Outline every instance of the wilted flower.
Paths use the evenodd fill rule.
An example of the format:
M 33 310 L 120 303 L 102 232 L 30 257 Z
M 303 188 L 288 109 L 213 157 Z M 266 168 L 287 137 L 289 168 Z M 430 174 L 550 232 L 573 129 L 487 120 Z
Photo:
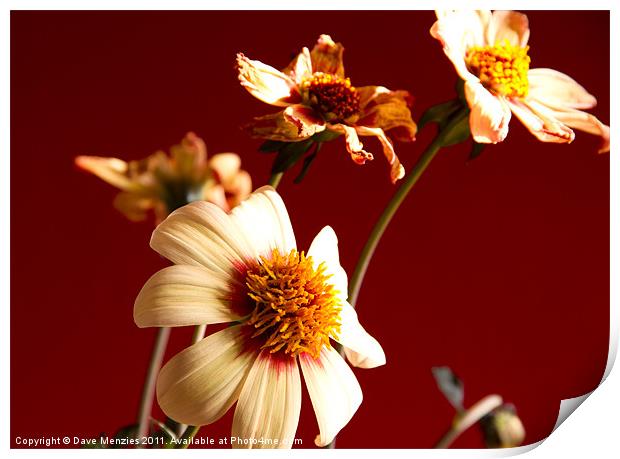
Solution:
M 515 407 L 510 404 L 503 404 L 484 417 L 480 421 L 484 435 L 484 440 L 487 447 L 492 448 L 509 448 L 518 446 L 522 444 L 525 438 L 525 429 L 519 417 L 517 416 Z
M 163 220 L 173 210 L 195 200 L 207 200 L 216 204 L 225 210 L 229 210 L 251 193 L 251 179 L 248 173 L 240 169 L 240 157 L 233 153 L 222 153 L 214 155 L 208 160 L 206 147 L 202 139 L 192 133 L 188 133 L 179 145 L 172 146 L 170 156 L 161 150 L 142 160 L 126 162 L 120 159 L 90 156 L 78 156 L 75 161 L 78 166 L 121 190 L 114 201 L 114 206 L 132 221 L 139 221 L 146 218 L 147 211 L 153 209 L 158 222 Z
M 237 401 L 231 433 L 236 447 L 290 447 L 297 428 L 301 404 L 301 382 L 298 363 L 301 367 L 318 422 L 320 432 L 316 440 L 317 445 L 326 446 L 349 421 L 362 401 L 362 392 L 353 372 L 330 343 L 330 338 L 341 343 L 349 360 L 355 367 L 370 368 L 385 364 L 385 356 L 379 343 L 367 333 L 358 321 L 356 311 L 346 302 L 347 276 L 339 262 L 336 234 L 329 226 L 319 232 L 306 255 L 297 251 L 295 238 L 286 208 L 279 195 L 270 187 L 262 187 L 228 214 L 216 206 L 205 202 L 194 202 L 175 211 L 156 228 L 151 239 L 151 247 L 175 264 L 160 271 L 148 280 L 135 301 L 134 320 L 139 327 L 166 327 L 226 323 L 230 326 L 209 336 L 176 355 L 161 370 L 157 384 L 157 397 L 162 410 L 174 420 L 191 425 L 205 425 L 216 421 Z
M 609 152 L 609 128 L 592 115 L 580 110 L 594 107 L 597 100 L 572 78 L 558 71 L 546 68 L 530 69 L 530 62 L 528 42 L 530 33 L 527 16 L 511 11 L 469 11 L 438 11 L 436 21 L 430 31 L 432 36 L 440 41 L 446 54 L 465 83 L 465 94 L 470 110 L 470 129 L 475 141 L 481 143 L 495 143 L 503 141 L 507 135 L 511 112 L 540 140 L 546 142 L 569 143 L 574 140 L 573 128 L 603 137 L 599 153 Z
M 301 52 L 286 68 L 281 71 L 257 61 L 249 59 L 241 53 L 236 56 L 240 83 L 255 97 L 271 105 L 285 107 L 281 112 L 255 118 L 248 128 L 253 136 L 276 141 L 294 142 L 307 139 L 320 132 L 327 131 L 345 135 L 346 147 L 354 162 L 361 164 L 374 158 L 372 154 L 364 150 L 358 136 L 376 136 L 382 145 L 383 151 L 391 166 L 391 178 L 393 183 L 404 176 L 404 170 L 386 133 L 398 141 L 413 141 L 417 130 L 409 109 L 413 97 L 406 91 L 393 91 L 381 86 L 355 87 L 345 75 L 343 60 L 343 46 L 333 41 L 329 35 L 321 35 L 311 52 L 305 46 Z

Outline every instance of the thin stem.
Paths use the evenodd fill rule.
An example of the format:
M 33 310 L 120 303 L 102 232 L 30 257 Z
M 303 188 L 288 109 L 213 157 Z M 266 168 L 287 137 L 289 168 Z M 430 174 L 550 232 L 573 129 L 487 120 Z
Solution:
M 268 185 L 272 186 L 273 188 L 277 188 L 284 174 L 284 172 L 274 172 L 270 177 L 268 183 Z
M 156 336 L 149 364 L 140 402 L 138 414 L 138 425 L 137 438 L 142 438 L 148 434 L 149 424 L 152 408 L 157 376 L 162 364 L 170 333 L 170 328 L 163 327 L 157 329 Z
M 177 448 L 180 449 L 187 449 L 191 443 L 191 441 L 195 436 L 198 432 L 201 426 L 188 426 L 184 433 L 179 440 Z

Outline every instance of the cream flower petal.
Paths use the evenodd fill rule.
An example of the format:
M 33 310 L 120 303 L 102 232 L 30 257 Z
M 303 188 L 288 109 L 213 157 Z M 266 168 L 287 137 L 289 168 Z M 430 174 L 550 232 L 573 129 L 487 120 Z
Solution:
M 316 360 L 308 354 L 300 354 L 299 359 L 306 384 L 318 422 L 320 433 L 315 440 L 316 445 L 322 447 L 330 443 L 338 433 L 350 420 L 362 402 L 362 391 L 354 374 L 339 354 L 331 347 L 323 347 L 320 357 Z
M 295 81 L 297 85 L 300 85 L 304 79 L 309 77 L 313 74 L 312 67 L 312 62 L 310 52 L 305 46 L 301 51 L 282 72 L 287 75 L 288 75 Z
M 240 168 L 241 162 L 239 155 L 232 153 L 219 153 L 211 157 L 208 162 L 210 169 L 214 170 L 223 184 L 234 179 Z
M 211 335 L 174 356 L 161 370 L 157 382 L 157 401 L 166 415 L 178 422 L 197 426 L 209 424 L 220 418 L 235 402 L 238 398 L 256 355 L 245 348 L 245 336 L 241 326 L 233 326 Z
M 314 268 L 317 269 L 321 263 L 325 263 L 325 273 L 330 275 L 328 282 L 332 284 L 340 293 L 342 300 L 346 301 L 347 296 L 348 282 L 347 274 L 340 264 L 338 246 L 338 240 L 334 230 L 329 226 L 325 226 L 314 238 L 307 253 L 309 257 L 312 257 Z
M 248 197 L 252 190 L 252 182 L 250 174 L 246 171 L 240 170 L 230 182 L 226 184 L 226 190 L 230 195 L 228 200 L 232 207 L 236 206 L 240 202 Z
M 232 437 L 238 437 L 244 440 L 249 440 L 248 444 L 233 443 L 232 448 L 266 448 L 291 449 L 299 420 L 301 405 L 301 381 L 296 359 L 289 357 L 286 361 L 273 358 L 268 352 L 263 351 L 255 361 L 247 377 L 240 394 L 234 416 L 232 428 Z M 267 442 L 252 444 L 253 439 Z
M 233 209 L 230 215 L 235 227 L 239 229 L 245 236 L 254 254 L 254 259 L 261 256 L 269 257 L 274 249 L 278 249 L 281 254 L 287 254 L 296 247 L 295 237 L 286 207 L 279 194 L 271 186 L 264 186 L 257 190 L 246 200 Z
M 402 141 L 414 141 L 417 130 L 417 127 L 412 118 L 409 106 L 411 105 L 412 97 L 408 91 L 382 91 L 377 87 L 371 87 L 369 90 L 363 87 L 358 89 L 360 95 L 364 97 L 363 113 L 360 118 L 355 124 L 359 126 L 365 126 L 373 128 L 380 128 L 385 132 L 390 131 L 390 135 Z
M 249 59 L 241 53 L 238 53 L 237 58 L 238 77 L 242 86 L 256 98 L 266 103 L 277 106 L 285 106 L 299 102 L 300 98 L 296 83 L 288 76 L 274 68 L 259 61 Z
M 366 331 L 359 322 L 356 311 L 348 302 L 343 302 L 340 314 L 341 324 L 339 336 L 336 340 L 344 346 L 346 357 L 353 366 L 363 368 L 373 368 L 386 364 L 386 359 L 385 354 L 379 342 Z
M 528 73 L 529 87 L 528 99 L 536 100 L 543 104 L 553 108 L 563 108 L 586 109 L 594 107 L 597 103 L 596 98 L 592 95 L 582 86 L 569 76 L 556 70 L 545 68 L 530 69 Z
M 610 149 L 610 131 L 609 126 L 605 125 L 593 115 L 582 111 L 570 109 L 563 110 L 552 110 L 553 117 L 562 123 L 571 128 L 583 131 L 595 135 L 600 136 L 602 140 L 598 153 L 607 153 Z
M 276 113 L 254 118 L 253 122 L 250 123 L 244 127 L 253 137 L 261 138 L 280 141 L 298 141 L 306 139 L 319 132 L 325 131 L 325 122 L 314 110 L 308 107 L 300 105 L 292 105 L 281 111 Z
M 504 100 L 493 95 L 479 83 L 473 82 L 466 82 L 464 87 L 467 100 L 471 110 L 469 121 L 470 121 L 470 130 L 475 141 L 479 143 L 497 143 L 503 141 L 507 135 L 509 122 L 511 117 L 511 112 Z
M 128 170 L 128 163 L 120 159 L 114 158 L 99 157 L 93 156 L 78 156 L 75 160 L 76 165 L 82 169 L 91 173 L 113 186 L 122 190 L 134 190 L 139 186 L 126 175 Z
M 464 58 L 467 49 L 473 46 L 484 46 L 485 42 L 484 35 L 487 19 L 488 12 L 479 12 L 471 10 L 458 11 L 448 10 L 441 10 L 436 12 L 437 20 L 430 29 L 430 34 L 442 44 L 444 52 L 454 66 L 457 72 L 462 79 L 466 81 L 472 80 L 477 81 L 478 79 L 470 73 L 465 64 Z
M 345 74 L 343 60 L 344 47 L 339 43 L 335 43 L 329 35 L 322 34 L 319 38 L 311 52 L 312 68 L 312 72 L 321 72 L 336 75 L 343 78 Z
M 345 135 L 345 141 L 347 150 L 350 155 L 352 160 L 357 164 L 365 164 L 365 162 L 374 159 L 373 155 L 363 149 L 363 145 L 359 139 L 355 128 L 342 124 L 337 124 L 333 125 L 329 125 L 328 129 L 335 132 L 338 132 Z
M 503 11 L 497 10 L 492 13 L 492 17 L 488 25 L 486 32 L 486 40 L 489 45 L 493 45 L 504 42 L 506 40 L 513 45 L 517 45 L 524 48 L 528 42 L 530 33 L 528 19 L 526 15 L 512 11 Z
M 134 320 L 138 327 L 170 327 L 222 323 L 236 321 L 251 312 L 247 310 L 245 298 L 239 297 L 235 292 L 235 285 L 241 286 L 240 282 L 232 280 L 230 276 L 223 275 L 203 267 L 186 265 L 175 265 L 163 269 L 152 276 L 145 284 L 135 300 L 134 311 Z
M 559 143 L 571 143 L 574 139 L 574 132 L 564 124 L 553 118 L 549 110 L 540 104 L 533 102 L 526 103 L 526 101 L 516 99 L 512 99 L 508 101 L 511 110 L 514 114 L 536 138 L 544 142 Z
M 176 264 L 203 266 L 217 272 L 231 274 L 234 268 L 243 265 L 249 260 L 254 258 L 254 249 L 248 245 L 246 238 L 228 215 L 216 205 L 202 201 L 196 201 L 176 210 L 155 229 L 151 238 L 151 247 L 163 256 Z
M 395 183 L 403 177 L 404 177 L 405 171 L 398 157 L 395 152 L 391 141 L 387 137 L 382 128 L 374 128 L 363 126 L 357 126 L 355 129 L 358 134 L 364 136 L 376 136 L 380 142 L 383 148 L 383 152 L 390 165 L 390 176 L 392 183 Z

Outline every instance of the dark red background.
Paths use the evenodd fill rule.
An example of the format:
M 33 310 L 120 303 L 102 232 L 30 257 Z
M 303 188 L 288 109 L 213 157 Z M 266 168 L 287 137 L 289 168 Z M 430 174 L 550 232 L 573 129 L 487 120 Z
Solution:
M 434 20 L 432 12 L 13 12 L 11 23 L 11 436 L 71 435 L 94 436 L 133 422 L 155 330 L 139 330 L 132 321 L 132 303 L 142 284 L 165 263 L 147 245 L 153 222 L 133 224 L 112 208 L 113 188 L 75 169 L 72 159 L 79 153 L 137 159 L 178 142 L 189 129 L 204 137 L 210 152 L 237 151 L 259 187 L 267 180 L 271 157 L 256 153 L 259 142 L 242 135 L 238 127 L 253 116 L 275 110 L 252 98 L 237 82 L 233 66 L 236 51 L 280 68 L 303 46 L 312 46 L 319 34 L 328 33 L 346 46 L 345 65 L 354 85 L 380 84 L 409 90 L 416 96 L 415 119 L 429 106 L 451 98 L 455 75 L 439 46 L 427 33 Z M 607 356 L 609 295 L 609 155 L 596 155 L 597 139 L 579 132 L 573 145 L 546 145 L 538 142 L 513 118 L 508 139 L 468 164 L 466 146 L 448 148 L 435 159 L 388 229 L 371 266 L 357 307 L 363 324 L 384 346 L 389 364 L 374 370 L 355 370 L 366 396 L 357 414 L 339 437 L 339 447 L 431 447 L 452 421 L 453 411 L 436 388 L 429 368 L 448 364 L 466 381 L 466 406 L 493 392 L 516 404 L 532 443 L 548 435 L 555 422 L 560 400 L 594 390 L 602 375 Z M 296 186 L 288 174 L 280 189 L 288 206 L 301 249 L 327 223 L 339 234 L 342 264 L 350 274 L 373 223 L 394 190 L 388 179 L 388 168 L 374 139 L 365 141 L 378 159 L 363 167 L 352 164 L 340 139 L 324 147 L 303 185 Z M 600 99 L 594 114 L 609 122 L 609 16 L 607 12 L 530 12 L 532 67 L 551 67 L 570 74 Z M 397 145 L 400 157 L 408 170 L 431 139 L 433 127 L 421 133 L 416 143 Z M 306 396 L 298 434 L 309 448 L 318 430 Z M 219 438 L 230 433 L 232 412 L 201 433 Z M 191 330 L 175 330 L 167 358 L 188 344 Z M 454 444 L 461 447 L 481 447 L 480 433 L 473 429 Z

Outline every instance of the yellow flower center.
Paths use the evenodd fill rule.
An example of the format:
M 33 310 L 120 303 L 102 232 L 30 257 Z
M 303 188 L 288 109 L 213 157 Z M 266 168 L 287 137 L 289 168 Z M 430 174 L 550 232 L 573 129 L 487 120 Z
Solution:
M 249 270 L 246 275 L 246 284 L 248 288 L 248 296 L 255 302 L 256 306 L 248 322 L 252 326 L 256 329 L 252 337 L 262 336 L 266 339 L 260 349 L 269 349 L 270 354 L 281 351 L 292 356 L 307 353 L 315 358 L 319 357 L 322 346 L 330 346 L 329 336 L 337 337 L 340 330 L 339 313 L 341 309 L 334 286 L 327 282 L 330 276 L 325 274 L 325 267 L 323 263 L 315 270 L 312 263 L 312 258 L 293 250 L 287 255 L 283 255 L 275 248 L 270 259 L 262 257 L 261 262 L 257 267 Z
M 509 97 L 525 97 L 528 92 L 528 79 L 527 75 L 530 63 L 530 58 L 528 54 L 529 47 L 523 47 L 512 45 L 507 40 L 502 43 L 498 43 L 493 46 L 473 47 L 467 50 L 465 60 L 470 71 L 476 75 L 484 86 L 495 93 Z
M 308 104 L 320 113 L 327 121 L 343 121 L 359 112 L 360 96 L 356 88 L 352 86 L 349 78 L 344 78 L 331 74 L 316 72 L 310 77 L 303 81 L 301 85 L 304 94 Z

